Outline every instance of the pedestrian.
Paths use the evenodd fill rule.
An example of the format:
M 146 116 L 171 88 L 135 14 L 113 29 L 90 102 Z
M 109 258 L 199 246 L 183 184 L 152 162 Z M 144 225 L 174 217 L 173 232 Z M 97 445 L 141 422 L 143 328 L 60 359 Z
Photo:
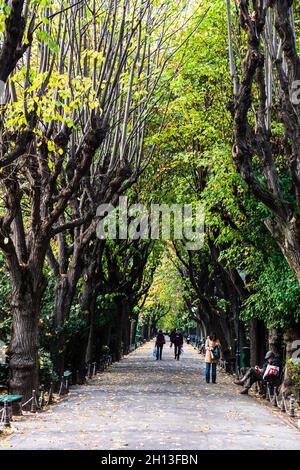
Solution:
M 156 343 L 155 343 L 157 351 L 156 356 L 156 360 L 162 360 L 162 353 L 163 347 L 166 342 L 162 330 L 159 330 L 158 334 L 156 338 Z
M 173 342 L 174 344 L 174 340 L 176 333 L 176 329 L 173 329 L 170 334 L 170 346 L 172 349 Z
M 179 360 L 183 343 L 183 336 L 180 330 L 181 329 L 177 329 L 175 334 L 173 344 L 174 342 L 175 352 L 174 350 L 175 355 L 175 359 Z
M 216 368 L 218 361 L 220 357 L 220 343 L 215 333 L 213 331 L 207 338 L 205 344 L 205 367 L 206 383 L 210 383 L 210 376 L 211 374 L 212 383 L 216 383 Z
M 268 381 L 271 385 L 272 382 L 277 384 L 280 379 L 282 368 L 282 364 L 279 358 L 276 358 L 274 353 L 272 351 L 268 351 L 265 356 L 265 361 L 262 367 L 257 366 L 249 368 L 245 375 L 239 380 L 234 381 L 235 384 L 244 386 L 244 390 L 240 393 L 247 396 L 249 390 L 255 382 L 261 382 L 263 387 Z

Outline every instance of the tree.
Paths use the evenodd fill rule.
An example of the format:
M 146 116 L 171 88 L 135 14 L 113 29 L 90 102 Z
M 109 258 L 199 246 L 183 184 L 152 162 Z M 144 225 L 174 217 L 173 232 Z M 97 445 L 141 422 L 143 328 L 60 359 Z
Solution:
M 1 183 L 5 196 L 5 207 L 6 213 L 1 222 L 0 246 L 4 253 L 12 284 L 13 335 L 10 347 L 11 391 L 29 396 L 38 383 L 38 328 L 41 302 L 46 286 L 43 270 L 46 257 L 49 253 L 53 237 L 67 230 L 81 225 L 95 214 L 95 200 L 81 217 L 76 194 L 84 185 L 83 205 L 89 197 L 88 177 L 97 178 L 106 166 L 106 173 L 101 191 L 106 194 L 115 191 L 116 177 L 121 174 L 121 182 L 128 178 L 130 161 L 124 151 L 131 142 L 126 136 L 126 127 L 132 118 L 132 112 L 136 117 L 135 126 L 142 122 L 144 107 L 143 100 L 134 110 L 130 110 L 133 77 L 138 69 L 137 79 L 143 71 L 143 55 L 147 58 L 147 39 L 150 3 L 134 8 L 126 2 L 108 2 L 107 8 L 96 9 L 95 3 L 78 2 L 61 11 L 57 5 L 40 12 L 40 22 L 31 46 L 27 50 L 24 67 L 18 67 L 11 79 L 11 89 L 5 106 L 2 110 L 2 152 L 4 159 L 17 150 L 19 159 L 9 157 L 10 164 L 2 174 Z M 110 152 L 108 143 L 105 151 L 100 149 L 108 135 L 109 126 L 113 127 L 118 119 L 122 120 L 123 129 L 120 135 L 110 132 L 110 145 L 118 145 L 121 138 L 120 152 Z M 126 100 L 121 115 L 118 104 L 125 96 Z M 73 23 L 78 24 L 78 30 L 73 28 Z M 36 9 L 33 5 L 32 16 Z
M 247 1 L 241 1 L 238 6 L 240 27 L 246 32 L 247 38 L 246 56 L 240 73 L 241 78 L 235 98 L 234 113 L 234 135 L 233 156 L 237 169 L 255 196 L 267 206 L 271 214 L 265 221 L 267 227 L 279 246 L 300 283 L 300 260 L 299 177 L 299 103 L 295 97 L 295 86 L 300 77 L 300 64 L 296 46 L 296 33 L 292 18 L 293 1 L 284 1 L 254 2 L 251 10 Z

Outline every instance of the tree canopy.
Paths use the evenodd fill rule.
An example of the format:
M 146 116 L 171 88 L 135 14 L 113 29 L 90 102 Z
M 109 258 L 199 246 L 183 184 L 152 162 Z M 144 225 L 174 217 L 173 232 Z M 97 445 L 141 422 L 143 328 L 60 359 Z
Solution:
M 299 19 L 291 1 L 192 1 L 124 0 L 34 1 L 0 1 L 0 337 L 7 345 L 7 360 L 10 370 L 9 389 L 29 397 L 33 389 L 70 368 L 84 378 L 87 367 L 109 348 L 115 361 L 128 352 L 137 335 L 146 340 L 158 330 L 178 327 L 201 336 L 216 330 L 225 360 L 238 360 L 242 349 L 250 346 L 252 366 L 261 361 L 267 346 L 290 360 L 299 331 L 300 308 L 299 139 L 299 104 L 296 87 L 299 81 Z M 143 204 L 149 211 L 153 204 L 203 206 L 206 212 L 203 247 L 194 251 L 187 249 L 186 240 L 174 237 L 175 219 L 170 218 L 174 234 L 167 240 L 152 238 L 101 240 L 97 235 L 99 205 L 117 205 L 120 196 L 126 196 L 130 205 Z M 291 379 L 287 368 L 286 387 L 299 379 Z

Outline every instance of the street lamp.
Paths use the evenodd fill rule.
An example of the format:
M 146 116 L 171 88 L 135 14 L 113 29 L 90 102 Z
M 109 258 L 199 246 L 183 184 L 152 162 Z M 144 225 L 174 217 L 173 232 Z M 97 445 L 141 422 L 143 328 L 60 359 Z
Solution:
M 236 355 L 236 373 L 238 377 L 240 374 L 241 362 L 241 358 L 240 337 L 240 323 L 239 316 L 240 310 L 241 300 L 239 296 L 237 296 L 237 311 L 236 315 L 237 327 L 237 334 Z M 246 273 L 241 269 L 237 268 L 237 271 L 243 282 L 244 284 L 246 280 Z

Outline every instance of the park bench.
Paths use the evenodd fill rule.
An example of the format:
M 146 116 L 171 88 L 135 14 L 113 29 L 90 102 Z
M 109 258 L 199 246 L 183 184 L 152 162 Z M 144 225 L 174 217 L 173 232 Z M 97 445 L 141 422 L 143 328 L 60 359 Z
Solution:
M 199 354 L 205 354 L 205 347 L 204 342 L 203 344 L 200 340 L 197 345 L 197 349 Z
M 288 411 L 287 401 L 285 395 L 282 393 L 280 397 L 280 387 L 283 381 L 284 375 L 284 370 L 283 367 L 279 377 L 270 378 L 269 380 L 265 380 L 258 383 L 260 389 L 264 394 L 266 398 L 274 407 L 278 407 L 283 413 Z M 293 396 L 291 396 L 290 403 L 290 414 L 293 418 L 294 414 L 294 404 Z
M 108 353 L 105 357 L 105 359 L 106 367 L 107 367 L 111 366 L 112 362 L 112 356 L 109 354 Z
M 68 370 L 65 370 L 61 378 L 60 388 L 59 391 L 59 395 L 65 394 L 69 392 L 69 385 L 71 385 L 72 377 L 72 372 Z
M 0 406 L 4 406 L 4 402 L 7 401 L 10 405 L 14 403 L 22 404 L 21 403 L 21 402 L 24 397 L 23 395 L 0 395 Z
M 12 408 L 14 404 L 18 405 L 20 413 L 22 413 L 22 399 L 25 397 L 22 395 L 0 395 L 0 405 L 2 409 L 0 411 L 0 423 L 4 425 L 5 427 L 9 427 L 10 425 L 10 420 L 12 416 L 13 412 L 12 413 Z
M 106 366 L 106 361 L 105 357 L 101 357 L 99 361 L 99 369 L 102 373 L 105 370 Z
M 284 372 L 282 371 L 281 376 L 274 380 L 264 381 L 257 382 L 257 386 L 256 390 L 262 391 L 262 392 L 265 397 L 273 406 L 278 408 L 283 413 L 288 413 L 290 417 L 295 418 L 295 400 L 294 395 L 289 396 L 289 401 L 284 393 L 280 393 L 280 387 L 282 384 Z
M 109 366 L 112 364 L 112 356 L 108 354 L 107 354 L 99 358 L 99 371 L 102 372 Z M 88 364 L 87 375 L 88 378 L 90 378 L 96 375 L 97 369 L 97 363 L 95 362 Z
M 295 399 L 293 395 L 290 396 L 289 401 L 284 393 L 280 393 L 280 387 L 282 384 L 284 376 L 284 370 L 283 368 L 279 377 L 270 378 L 267 380 L 262 380 L 255 383 L 255 387 L 256 393 L 259 393 L 270 402 L 273 406 L 278 408 L 283 413 L 288 413 L 290 417 L 295 418 Z

